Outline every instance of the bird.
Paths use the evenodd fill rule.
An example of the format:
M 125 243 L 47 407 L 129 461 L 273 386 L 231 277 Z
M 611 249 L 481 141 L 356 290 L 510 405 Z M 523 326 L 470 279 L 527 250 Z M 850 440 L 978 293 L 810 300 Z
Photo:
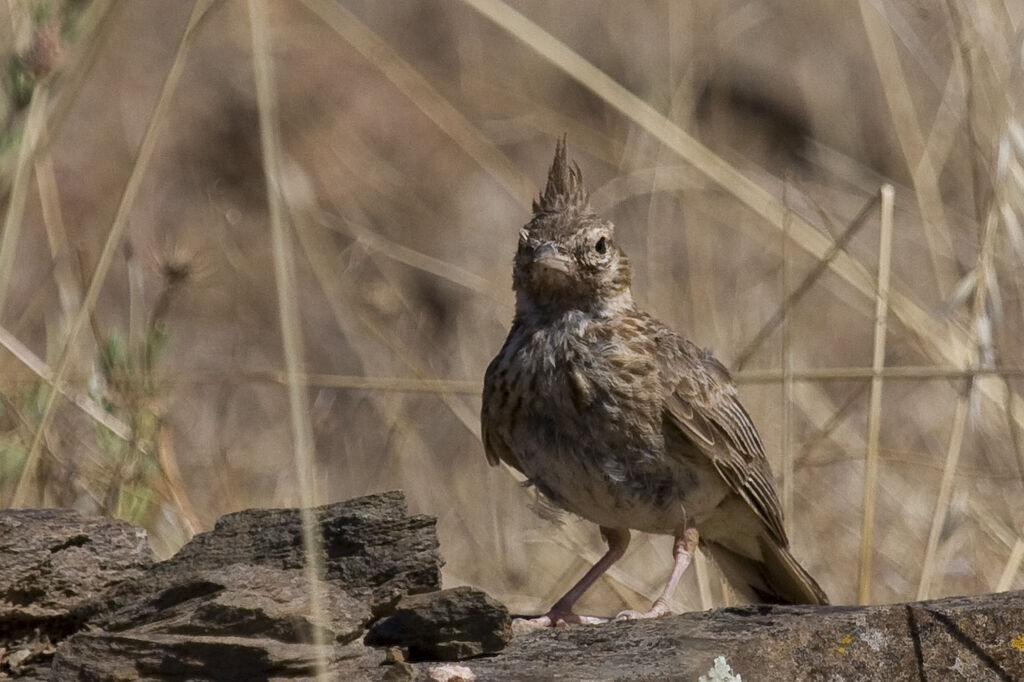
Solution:
M 638 307 L 631 291 L 631 263 L 615 236 L 613 224 L 592 209 L 579 164 L 569 160 L 565 135 L 558 140 L 544 191 L 532 204 L 533 215 L 519 233 L 513 266 L 514 316 L 504 344 L 485 370 L 480 429 L 488 463 L 505 464 L 520 472 L 548 503 L 597 524 L 608 550 L 571 589 L 544 614 L 528 622 L 538 627 L 607 622 L 606 618 L 575 614 L 574 604 L 605 571 L 625 554 L 633 531 L 673 536 L 673 565 L 663 590 L 647 611 L 626 610 L 616 620 L 655 618 L 669 613 L 669 600 L 698 548 L 712 557 L 740 600 L 761 604 L 829 604 L 825 592 L 792 555 L 763 442 L 725 366 L 709 351 L 684 338 Z

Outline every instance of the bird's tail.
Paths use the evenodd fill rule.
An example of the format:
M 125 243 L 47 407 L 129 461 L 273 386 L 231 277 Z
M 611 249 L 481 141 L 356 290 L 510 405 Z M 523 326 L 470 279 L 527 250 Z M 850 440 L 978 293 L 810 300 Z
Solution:
M 774 539 L 762 535 L 758 540 L 762 555 L 760 559 L 751 558 L 713 541 L 702 538 L 701 545 L 711 556 L 742 600 L 751 603 L 782 604 L 810 604 L 825 605 L 829 603 L 826 595 L 814 579 L 796 560 L 787 548 L 778 544 Z

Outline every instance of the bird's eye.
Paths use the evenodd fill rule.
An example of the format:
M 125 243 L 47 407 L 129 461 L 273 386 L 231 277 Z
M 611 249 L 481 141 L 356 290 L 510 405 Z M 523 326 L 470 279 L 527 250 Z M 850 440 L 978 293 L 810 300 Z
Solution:
M 597 240 L 594 247 L 597 253 L 604 255 L 607 251 L 607 242 L 605 237 L 602 237 Z

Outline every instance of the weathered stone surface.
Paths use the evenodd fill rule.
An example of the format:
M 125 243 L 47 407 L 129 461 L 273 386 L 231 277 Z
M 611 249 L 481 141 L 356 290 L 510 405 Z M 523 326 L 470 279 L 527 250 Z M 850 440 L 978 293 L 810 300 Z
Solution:
M 495 680 L 545 679 L 644 680 L 694 680 L 712 668 L 719 655 L 745 680 L 1024 680 L 1024 591 L 985 596 L 952 598 L 914 604 L 861 607 L 746 607 L 685 614 L 660 619 L 544 630 L 521 636 L 497 656 L 462 662 L 480 679 Z
M 23 632 L 18 636 L 0 636 L 0 680 L 15 679 L 26 682 L 36 682 L 47 679 L 50 666 L 55 649 L 53 642 L 48 634 L 34 630 L 30 632 Z
M 372 616 L 366 602 L 350 596 L 335 584 L 320 581 L 319 592 L 321 622 L 312 620 L 308 581 L 303 572 L 255 566 L 234 566 L 227 568 L 200 572 L 186 577 L 168 588 L 128 605 L 101 623 L 106 632 L 158 633 L 204 636 L 224 636 L 266 638 L 282 642 L 313 643 L 318 635 L 321 641 L 345 644 L 361 636 Z
M 366 599 L 375 614 L 385 614 L 403 595 L 440 590 L 440 559 L 434 519 L 423 515 L 408 516 L 403 493 L 398 491 L 363 497 L 318 508 L 317 513 L 321 530 L 325 580 L 337 584 L 354 597 Z M 111 596 L 111 605 L 117 609 L 152 592 L 172 585 L 182 576 L 238 564 L 302 570 L 305 564 L 300 511 L 296 509 L 253 509 L 226 515 L 219 520 L 212 531 L 197 535 L 172 558 L 154 566 L 143 581 L 123 586 Z
M 54 679 L 294 679 L 314 676 L 318 641 L 324 644 L 330 671 L 343 679 L 379 679 L 394 667 L 383 665 L 385 653 L 359 644 L 375 613 L 387 612 L 403 595 L 440 589 L 440 564 L 433 518 L 407 515 L 402 493 L 387 493 L 318 508 L 317 515 L 323 535 L 324 578 L 319 585 L 320 618 L 314 621 L 311 611 L 299 510 L 251 510 L 222 517 L 211 532 L 198 535 L 170 560 L 154 565 L 142 579 L 121 585 L 111 593 L 107 610 L 92 621 L 93 629 L 73 636 L 59 646 L 54 662 Z
M 119 582 L 138 578 L 153 562 L 144 531 L 117 520 L 83 516 L 70 509 L 0 510 L 0 680 L 5 674 L 23 680 L 44 679 L 57 641 L 78 628 L 100 606 L 101 594 Z
M 393 614 L 377 622 L 364 639 L 367 644 L 382 646 L 392 645 L 407 648 L 410 660 L 448 661 L 465 659 L 499 651 L 507 645 L 512 636 L 510 615 L 504 606 L 481 591 L 467 586 L 431 593 L 405 597 L 397 605 Z
M 153 563 L 145 531 L 121 521 L 96 517 L 86 517 L 70 510 L 0 510 L 0 623 L 45 623 L 52 620 L 75 617 L 88 610 L 92 601 L 114 584 L 140 576 Z
M 54 661 L 50 679 L 56 682 L 71 680 L 100 680 L 114 682 L 144 680 L 236 681 L 261 680 L 313 680 L 318 651 L 316 645 L 277 642 L 272 640 L 222 636 L 212 637 L 150 633 L 101 633 L 80 633 L 62 644 Z M 328 671 L 334 680 L 379 680 L 386 672 L 383 652 L 366 647 L 357 642 L 346 645 L 324 647 Z

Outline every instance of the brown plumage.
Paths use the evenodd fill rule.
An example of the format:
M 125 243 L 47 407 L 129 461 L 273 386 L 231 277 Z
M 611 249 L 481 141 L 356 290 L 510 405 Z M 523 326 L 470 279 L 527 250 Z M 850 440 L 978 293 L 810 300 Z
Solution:
M 576 599 L 627 549 L 630 529 L 675 536 L 673 571 L 664 591 L 649 611 L 620 613 L 623 618 L 653 617 L 667 612 L 667 602 L 698 544 L 711 554 L 742 599 L 766 603 L 828 603 L 825 594 L 790 554 L 772 477 L 758 432 L 740 402 L 728 372 L 716 359 L 636 307 L 630 290 L 631 270 L 628 259 L 614 240 L 613 225 L 592 211 L 579 167 L 568 161 L 564 139 L 558 144 L 544 193 L 533 205 L 534 216 L 521 232 L 512 275 L 517 310 L 505 344 L 486 370 L 483 398 L 482 421 L 485 452 L 492 465 L 502 461 L 520 471 L 552 503 L 599 524 L 609 547 L 607 554 L 537 624 L 594 621 L 571 612 Z

